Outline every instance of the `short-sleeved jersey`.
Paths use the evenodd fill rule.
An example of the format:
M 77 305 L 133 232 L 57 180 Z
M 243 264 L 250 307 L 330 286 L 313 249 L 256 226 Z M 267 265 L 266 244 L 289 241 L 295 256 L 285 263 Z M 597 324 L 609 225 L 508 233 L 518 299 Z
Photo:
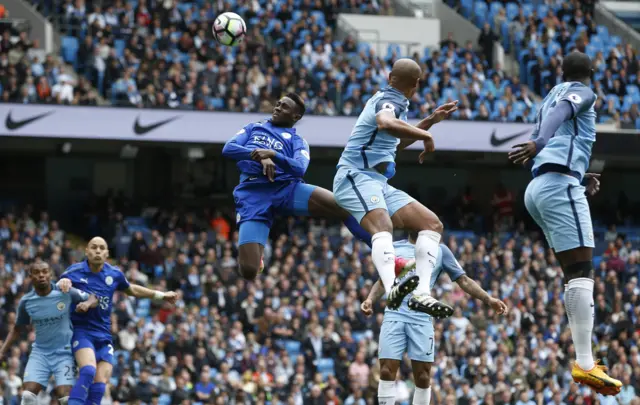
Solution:
M 116 290 L 121 291 L 127 290 L 131 285 L 125 276 L 118 268 L 107 263 L 104 264 L 102 270 L 96 273 L 92 272 L 88 265 L 87 260 L 70 266 L 61 277 L 71 280 L 74 287 L 85 292 L 96 295 L 98 302 L 98 306 L 89 310 L 85 313 L 80 313 L 72 312 L 71 318 L 75 330 L 83 332 L 100 339 L 111 339 L 111 316 L 113 295 Z
M 436 265 L 431 277 L 430 288 L 433 289 L 437 281 L 442 274 L 446 273 L 453 283 L 466 273 L 464 271 L 450 250 L 446 245 L 441 244 L 439 247 L 439 254 L 436 261 Z M 398 310 L 385 309 L 384 320 L 404 322 L 424 325 L 432 322 L 431 316 L 416 311 L 409 308 L 407 304 L 412 295 L 410 293 L 404 300 Z M 401 257 L 407 259 L 411 259 L 415 258 L 415 245 L 406 240 L 394 242 L 395 253 L 397 257 Z M 415 270 L 403 275 L 403 278 L 416 274 Z
M 532 139 L 536 139 L 542 123 L 547 113 L 559 103 L 566 101 L 571 105 L 573 113 L 571 119 L 564 122 L 534 159 L 532 170 L 533 174 L 544 164 L 555 164 L 568 167 L 581 180 L 589 166 L 593 144 L 596 138 L 596 113 L 594 107 L 597 96 L 590 88 L 579 82 L 567 82 L 555 86 L 544 100 L 537 114 L 535 130 L 532 135 Z
M 392 111 L 397 118 L 407 121 L 407 113 L 410 101 L 399 91 L 392 87 L 387 87 L 377 93 L 367 102 L 354 127 L 339 161 L 338 166 L 346 166 L 361 169 L 373 168 L 382 163 L 392 163 L 383 174 L 390 179 L 395 173 L 395 161 L 397 146 L 401 140 L 377 128 L 376 115 L 382 111 Z
M 70 316 L 71 309 L 76 304 L 90 298 L 88 294 L 72 287 L 69 293 L 64 293 L 52 282 L 52 290 L 47 296 L 39 296 L 34 289 L 22 297 L 19 303 L 16 324 L 23 326 L 33 324 L 35 331 L 35 336 L 34 348 L 47 352 L 53 352 L 61 350 L 70 350 L 73 331 Z
M 270 149 L 287 157 L 303 163 L 305 171 L 310 161 L 310 149 L 307 141 L 297 134 L 295 128 L 273 126 L 270 120 L 253 123 L 247 125 L 236 134 L 230 141 L 238 144 L 250 150 L 259 149 Z M 249 178 L 256 177 L 251 181 L 258 182 L 269 182 L 268 178 L 263 175 L 263 168 L 261 163 L 249 159 L 237 161 L 237 166 L 241 173 L 241 182 Z M 301 180 L 303 176 L 295 176 L 282 170 L 276 162 L 276 181 L 282 181 Z

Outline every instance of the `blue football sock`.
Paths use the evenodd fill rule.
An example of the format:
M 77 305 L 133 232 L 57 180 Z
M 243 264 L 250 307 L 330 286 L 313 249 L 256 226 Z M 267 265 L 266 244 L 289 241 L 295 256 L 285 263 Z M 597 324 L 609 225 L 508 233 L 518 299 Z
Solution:
M 349 216 L 344 222 L 345 225 L 356 238 L 366 243 L 370 248 L 372 245 L 371 236 L 365 229 L 361 227 L 357 220 L 353 216 Z
M 93 383 L 90 388 L 88 398 L 85 405 L 100 405 L 102 399 L 105 393 L 106 387 L 106 383 Z
M 68 405 L 84 405 L 87 399 L 89 394 L 89 390 L 93 383 L 95 376 L 96 372 L 96 368 L 93 366 L 85 366 L 80 369 L 78 378 L 75 384 L 72 388 L 69 397 Z

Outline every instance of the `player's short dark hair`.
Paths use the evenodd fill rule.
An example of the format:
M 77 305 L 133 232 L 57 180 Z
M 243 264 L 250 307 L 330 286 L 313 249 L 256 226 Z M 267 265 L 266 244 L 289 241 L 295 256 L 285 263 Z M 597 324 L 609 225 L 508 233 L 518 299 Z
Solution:
M 296 93 L 291 92 L 286 95 L 287 98 L 289 98 L 295 102 L 299 110 L 301 116 L 305 115 L 306 109 L 304 101 L 300 95 Z
M 573 51 L 566 56 L 563 60 L 562 69 L 566 81 L 577 80 L 581 80 L 591 78 L 592 72 L 592 62 L 589 56 L 584 53 L 577 51 Z

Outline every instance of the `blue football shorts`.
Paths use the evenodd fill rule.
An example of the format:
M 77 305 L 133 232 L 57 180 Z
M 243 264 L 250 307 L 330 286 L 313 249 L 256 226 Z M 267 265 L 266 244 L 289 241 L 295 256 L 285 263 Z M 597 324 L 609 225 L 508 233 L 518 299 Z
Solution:
M 52 374 L 55 380 L 55 386 L 72 386 L 75 384 L 76 370 L 74 359 L 70 347 L 52 352 L 44 351 L 34 347 L 30 355 L 25 369 L 23 378 L 24 382 L 31 382 L 36 383 L 46 388 Z
M 317 187 L 303 182 L 292 181 L 267 183 L 261 182 L 252 182 L 249 178 L 237 186 L 233 193 L 236 209 L 236 221 L 239 227 L 239 244 L 258 243 L 265 246 L 275 215 L 290 215 L 309 216 L 308 208 L 310 196 Z
M 379 359 L 402 360 L 404 353 L 407 352 L 409 359 L 414 361 L 427 362 L 433 362 L 435 349 L 434 334 L 434 328 L 432 323 L 421 324 L 384 320 L 380 331 L 379 352 Z
M 395 188 L 387 183 L 387 178 L 373 169 L 369 170 L 364 170 L 345 167 L 340 167 L 334 178 L 333 187 L 333 192 L 337 203 L 360 222 L 367 213 L 375 209 L 384 209 L 388 211 L 389 216 L 393 216 L 396 212 L 405 206 L 415 201 L 411 196 L 404 192 Z
M 115 365 L 114 348 L 111 339 L 103 338 L 97 338 L 88 334 L 75 330 L 72 341 L 72 349 L 74 354 L 79 350 L 85 348 L 90 348 L 95 353 L 96 363 L 103 362 L 107 362 Z
M 594 238 L 589 206 L 585 192 L 585 187 L 581 185 L 577 179 L 568 175 L 557 173 L 545 173 L 533 179 L 527 187 L 525 194 L 525 205 L 528 211 L 538 225 L 542 229 L 549 244 L 557 253 L 581 247 L 594 247 Z

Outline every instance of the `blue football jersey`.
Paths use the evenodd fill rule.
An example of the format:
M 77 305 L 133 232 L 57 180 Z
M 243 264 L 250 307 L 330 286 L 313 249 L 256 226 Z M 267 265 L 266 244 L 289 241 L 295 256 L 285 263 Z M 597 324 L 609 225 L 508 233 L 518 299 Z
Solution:
M 296 133 L 296 128 L 280 127 L 272 125 L 271 120 L 248 124 L 235 135 L 225 146 L 222 154 L 237 160 L 237 166 L 241 173 L 241 182 L 251 177 L 254 182 L 269 182 L 268 178 L 264 176 L 262 164 L 251 159 L 250 154 L 254 149 L 270 149 L 275 151 L 276 155 L 273 159 L 276 166 L 275 181 L 282 181 L 301 180 L 307 170 L 310 160 L 310 151 L 308 143 Z
M 48 352 L 55 352 L 61 350 L 71 350 L 71 342 L 73 331 L 70 316 L 71 309 L 79 302 L 86 301 L 90 295 L 73 287 L 68 294 L 60 291 L 56 285 L 52 283 L 52 290 L 47 296 L 40 296 L 33 290 L 23 296 L 20 301 L 18 307 L 16 324 L 23 326 L 33 324 L 35 331 L 35 336 L 34 348 Z
M 537 114 L 535 130 L 532 135 L 532 139 L 536 139 L 542 123 L 546 114 L 561 101 L 567 101 L 571 105 L 573 112 L 571 119 L 564 122 L 534 159 L 532 170 L 534 176 L 539 167 L 545 164 L 555 164 L 565 166 L 582 179 L 589 166 L 593 144 L 596 138 L 596 113 L 594 107 L 597 96 L 590 88 L 579 82 L 567 82 L 555 86 L 544 100 Z
M 70 266 L 61 277 L 71 280 L 74 287 L 85 292 L 96 295 L 98 302 L 98 306 L 89 310 L 85 313 L 76 313 L 73 307 L 71 318 L 75 329 L 101 339 L 111 339 L 111 316 L 113 295 L 116 290 L 121 291 L 126 290 L 131 286 L 125 275 L 118 268 L 107 263 L 105 263 L 101 271 L 96 273 L 92 272 L 88 265 L 87 260 Z
M 376 93 L 367 103 L 354 127 L 339 161 L 338 167 L 344 166 L 362 169 L 374 168 L 381 163 L 390 163 L 383 174 L 390 179 L 395 173 L 395 160 L 397 147 L 401 140 L 377 128 L 376 115 L 383 110 L 393 112 L 397 118 L 407 121 L 407 116 L 409 101 L 400 91 L 392 87 L 388 87 Z
M 448 275 L 452 282 L 454 282 L 465 273 L 451 251 L 446 245 L 440 244 L 439 249 L 439 253 L 434 270 L 431 277 L 430 288 L 433 289 L 440 276 L 444 273 Z M 425 314 L 411 309 L 407 306 L 409 299 L 413 296 L 410 293 L 403 301 L 398 310 L 392 310 L 386 307 L 384 318 L 387 320 L 418 324 L 427 324 L 432 322 L 431 316 Z M 415 245 L 406 240 L 394 242 L 395 253 L 397 257 L 401 257 L 407 259 L 411 259 L 415 258 Z M 403 278 L 416 274 L 415 270 L 404 275 Z

